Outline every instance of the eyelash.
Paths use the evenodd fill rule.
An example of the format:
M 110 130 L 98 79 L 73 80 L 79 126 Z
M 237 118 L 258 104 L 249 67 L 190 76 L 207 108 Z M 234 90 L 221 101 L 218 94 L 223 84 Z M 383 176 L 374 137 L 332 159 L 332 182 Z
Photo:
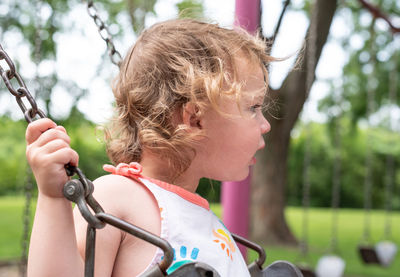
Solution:
M 250 109 L 253 113 L 254 112 L 258 109 L 261 109 L 262 107 L 262 105 L 258 104 L 251 106 Z

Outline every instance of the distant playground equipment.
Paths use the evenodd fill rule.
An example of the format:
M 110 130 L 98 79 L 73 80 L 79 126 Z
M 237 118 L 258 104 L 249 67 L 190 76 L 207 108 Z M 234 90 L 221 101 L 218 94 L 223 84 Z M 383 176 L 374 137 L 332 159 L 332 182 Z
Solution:
M 326 254 L 319 259 L 316 266 L 316 272 L 317 276 L 342 277 L 345 269 L 345 261 L 339 256 L 338 241 L 338 219 L 340 203 L 341 175 L 341 145 L 340 122 L 341 114 L 336 115 L 333 115 L 334 125 L 334 134 L 333 138 L 334 158 L 333 163 L 331 205 L 332 217 L 331 226 L 331 238 L 330 245 Z M 336 105 L 340 105 L 341 100 L 339 90 L 335 91 L 334 100 Z
M 310 264 L 308 246 L 308 210 L 310 203 L 310 183 L 309 172 L 311 157 L 309 134 L 310 123 L 305 126 L 305 136 L 304 149 L 303 172 L 302 201 L 303 212 L 302 213 L 302 226 L 299 245 L 300 254 L 296 265 L 298 266 L 304 277 L 316 277 L 316 275 Z M 316 48 L 317 24 L 309 24 L 314 28 L 310 28 L 308 31 L 306 43 L 306 56 L 308 59 L 306 65 L 306 80 L 305 84 L 306 88 L 306 99 L 308 98 L 315 76 L 315 70 L 317 63 L 315 56 Z M 317 20 L 318 6 L 315 0 L 312 7 L 316 9 L 312 14 L 311 21 Z
M 164 257 L 160 264 L 157 264 L 141 275 L 142 277 L 183 276 L 191 277 L 204 276 L 210 277 L 219 275 L 211 266 L 198 262 L 189 263 L 182 266 L 170 274 L 166 273 L 173 260 L 173 249 L 169 243 L 159 237 L 105 212 L 101 206 L 92 195 L 94 188 L 92 183 L 78 167 L 67 164 L 65 168 L 67 175 L 72 177 L 76 175 L 79 178 L 70 180 L 64 185 L 63 192 L 65 197 L 76 204 L 82 216 L 88 222 L 88 226 L 86 238 L 86 247 L 84 277 L 90 277 L 94 276 L 94 256 L 95 250 L 96 230 L 102 228 L 107 224 L 111 225 L 130 234 L 146 241 L 162 249 L 164 253 Z M 46 118 L 45 113 L 39 109 L 35 100 L 17 71 L 14 63 L 7 53 L 0 44 L 0 61 L 4 61 L 7 66 L 5 69 L 0 65 L 0 74 L 8 90 L 15 98 L 28 124 L 38 118 Z M 266 256 L 264 249 L 260 246 L 239 236 L 233 235 L 234 239 L 245 246 L 254 250 L 259 254 L 259 258 L 248 266 L 249 272 L 252 277 L 299 277 L 303 276 L 299 270 L 293 265 L 286 261 L 276 261 L 267 267 L 263 269 Z M 98 15 L 97 11 L 93 5 L 93 1 L 89 0 L 87 4 L 88 13 L 93 19 L 98 28 L 101 38 L 106 42 L 108 51 L 112 62 L 119 66 L 121 60 L 121 56 L 115 48 L 110 34 L 107 27 Z M 18 85 L 17 89 L 13 85 Z M 29 203 L 28 197 L 26 202 Z
M 395 167 L 393 154 L 386 153 L 386 167 L 385 190 L 385 213 L 386 215 L 383 240 L 378 242 L 374 245 L 371 241 L 370 226 L 370 211 L 372 207 L 372 190 L 373 186 L 372 175 L 372 162 L 373 158 L 372 151 L 368 145 L 366 151 L 366 177 L 364 181 L 364 208 L 365 212 L 364 221 L 364 232 L 362 240 L 358 248 L 359 253 L 362 260 L 365 264 L 376 264 L 385 267 L 389 266 L 392 262 L 398 250 L 397 246 L 392 240 L 391 221 L 390 217 L 392 206 L 392 193 L 395 182 Z M 393 69 L 389 77 L 389 100 L 391 104 L 396 102 L 396 91 L 398 80 L 395 61 L 393 64 Z M 367 99 L 368 106 L 367 111 L 368 118 L 373 113 L 375 93 L 372 84 L 368 84 Z M 371 56 L 371 60 L 372 68 L 375 69 L 377 61 L 376 58 L 376 50 L 373 48 Z M 392 131 L 393 115 L 391 107 L 389 110 L 389 124 L 388 129 Z M 367 134 L 368 141 L 371 135 L 369 131 Z M 372 83 L 373 76 L 368 80 Z M 374 31 L 370 33 L 374 36 Z M 372 76 L 374 71 L 373 69 Z

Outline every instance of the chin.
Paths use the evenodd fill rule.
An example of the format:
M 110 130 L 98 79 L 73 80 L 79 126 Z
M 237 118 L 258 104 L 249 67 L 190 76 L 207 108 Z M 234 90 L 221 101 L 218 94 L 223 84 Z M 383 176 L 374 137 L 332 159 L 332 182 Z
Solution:
M 244 180 L 248 177 L 250 172 L 249 168 L 247 168 L 247 170 L 242 171 L 244 172 L 240 172 L 241 174 L 238 174 L 239 172 L 237 172 L 234 177 L 235 178 L 231 178 L 230 181 L 235 182 L 243 181 Z
M 248 177 L 250 172 L 250 167 L 247 167 L 241 170 L 238 170 L 225 174 L 222 176 L 213 176 L 205 177 L 210 179 L 217 180 L 223 182 L 237 182 L 242 181 Z

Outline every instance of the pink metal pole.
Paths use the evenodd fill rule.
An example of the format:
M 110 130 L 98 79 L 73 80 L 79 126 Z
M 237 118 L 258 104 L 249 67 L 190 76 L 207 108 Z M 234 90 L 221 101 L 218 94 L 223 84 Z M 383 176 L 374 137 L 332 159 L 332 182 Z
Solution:
M 251 168 L 250 170 L 250 174 L 245 180 L 237 182 L 223 182 L 222 186 L 221 199 L 223 207 L 223 222 L 231 232 L 246 238 L 248 237 L 249 217 L 250 186 L 251 178 Z M 255 33 L 259 27 L 260 17 L 260 0 L 235 0 L 235 20 L 234 22 L 235 26 L 239 26 L 251 33 Z M 247 249 L 243 246 L 239 245 L 240 250 L 244 258 L 247 259 Z

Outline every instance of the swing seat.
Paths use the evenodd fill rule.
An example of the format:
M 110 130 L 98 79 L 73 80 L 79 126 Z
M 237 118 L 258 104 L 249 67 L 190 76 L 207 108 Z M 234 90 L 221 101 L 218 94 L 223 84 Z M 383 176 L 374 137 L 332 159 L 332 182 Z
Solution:
M 380 264 L 380 262 L 374 247 L 372 247 L 368 245 L 360 245 L 358 248 L 362 261 L 366 264 Z
M 397 248 L 396 244 L 390 241 L 381 241 L 374 246 L 366 245 L 361 245 L 358 247 L 359 251 L 362 261 L 366 264 L 376 264 L 385 267 L 389 266 L 392 262 L 397 252 Z
M 384 266 L 389 266 L 392 262 L 397 253 L 398 248 L 397 248 L 396 244 L 390 241 L 385 240 L 385 241 L 378 242 L 375 246 L 375 250 L 376 252 L 381 265 Z
M 343 275 L 345 267 L 345 262 L 341 257 L 334 255 L 326 255 L 322 257 L 321 257 L 318 262 L 316 268 L 316 276 L 333 277 L 340 277 Z
M 258 265 L 258 264 L 254 262 L 248 266 L 251 277 L 303 277 L 303 275 L 297 267 L 289 262 L 285 261 L 275 261 L 267 267 L 265 269 L 261 269 Z

